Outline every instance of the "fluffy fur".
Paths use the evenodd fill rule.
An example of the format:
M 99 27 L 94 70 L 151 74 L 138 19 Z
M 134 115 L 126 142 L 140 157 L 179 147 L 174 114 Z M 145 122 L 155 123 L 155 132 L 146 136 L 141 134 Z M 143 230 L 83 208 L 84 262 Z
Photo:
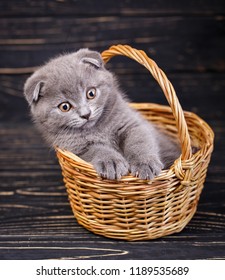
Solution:
M 179 156 L 180 152 L 178 145 L 148 122 L 141 117 L 139 113 L 130 108 L 126 99 L 120 90 L 113 74 L 106 70 L 99 52 L 82 49 L 74 53 L 63 55 L 53 59 L 36 71 L 25 83 L 24 94 L 30 106 L 33 119 L 36 125 L 50 146 L 56 146 L 71 151 L 86 161 L 92 163 L 98 174 L 106 179 L 118 179 L 129 173 L 142 179 L 151 179 L 160 173 L 163 168 L 167 168 Z

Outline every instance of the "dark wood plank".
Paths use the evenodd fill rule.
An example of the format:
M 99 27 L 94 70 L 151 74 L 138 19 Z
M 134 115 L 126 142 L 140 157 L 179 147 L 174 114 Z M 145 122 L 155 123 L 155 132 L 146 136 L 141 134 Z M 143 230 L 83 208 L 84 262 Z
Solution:
M 75 259 L 114 260 L 125 260 L 129 259 L 136 260 L 149 260 L 156 259 L 154 260 L 169 259 L 173 260 L 180 259 L 224 259 L 224 251 L 225 247 L 223 234 L 212 235 L 210 238 L 205 239 L 201 237 L 201 242 L 196 236 L 188 235 L 179 236 L 175 238 L 170 237 L 155 241 L 129 243 L 121 241 L 110 241 L 109 239 L 99 238 L 100 239 L 85 238 L 85 235 L 80 238 L 76 238 L 74 235 L 68 236 L 63 233 L 67 240 L 61 236 L 50 235 L 43 238 L 43 236 L 17 236 L 17 243 L 14 236 L 8 236 L 7 238 L 1 237 L 0 245 L 1 251 L 1 259 L 15 259 L 15 255 L 19 259 Z
M 83 47 L 88 47 L 101 51 L 114 44 L 128 44 L 139 49 L 145 50 L 157 63 L 161 64 L 166 71 L 195 71 L 199 72 L 212 71 L 225 71 L 225 53 L 224 55 L 225 43 L 224 37 L 225 31 L 225 18 L 212 16 L 206 17 L 136 17 L 135 20 L 131 17 L 100 17 L 88 18 L 68 17 L 0 18 L 0 68 L 17 68 L 38 66 L 42 64 L 50 58 L 60 53 L 73 51 Z
M 136 0 L 124 1 L 100 1 L 96 0 L 92 1 L 86 0 L 71 1 L 73 0 L 65 1 L 61 0 L 55 1 L 50 0 L 46 1 L 42 0 L 38 1 L 31 0 L 27 1 L 5 0 L 0 2 L 0 15 L 9 16 L 41 16 L 45 14 L 57 16 L 66 14 L 67 15 L 85 16 L 103 15 L 113 15 L 113 14 L 126 16 L 127 15 L 149 15 L 153 16 L 159 14 L 166 14 L 164 15 L 173 14 L 187 14 L 206 15 L 214 13 L 220 14 L 224 12 L 224 0 L 214 0 L 216 1 L 204 0 L 204 6 L 200 0 L 181 1 L 171 0 L 170 1 L 164 0 L 152 1 L 144 0 L 134 1 Z

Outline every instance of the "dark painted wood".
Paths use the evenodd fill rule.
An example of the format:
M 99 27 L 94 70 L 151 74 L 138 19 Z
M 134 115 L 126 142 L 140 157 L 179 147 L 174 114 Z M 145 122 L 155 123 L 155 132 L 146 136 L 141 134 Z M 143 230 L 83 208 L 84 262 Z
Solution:
M 204 0 L 204 3 L 200 0 L 179 1 L 173 0 L 159 0 L 155 1 L 143 0 L 138 1 L 134 0 L 122 1 L 118 0 L 110 1 L 88 0 L 55 0 L 57 1 L 49 0 L 38 0 L 40 1 L 31 0 L 24 1 L 10 0 L 0 2 L 0 15 L 9 16 L 14 16 L 18 17 L 23 16 L 39 16 L 46 15 L 57 16 L 62 15 L 73 16 L 75 15 L 80 17 L 85 16 L 108 15 L 127 16 L 146 15 L 153 16 L 159 14 L 174 15 L 178 14 L 193 15 L 203 15 L 220 14 L 224 12 L 224 0 Z
M 133 1 L 79 1 L 12 1 L 0 1 L 0 259 L 157 259 L 225 259 L 225 150 L 224 146 L 225 136 L 225 52 L 225 32 L 224 28 L 225 12 L 223 0 L 209 1 L 192 0 L 188 1 L 147 0 Z M 128 242 L 109 239 L 94 234 L 79 226 L 72 214 L 63 182 L 59 165 L 54 153 L 48 149 L 29 119 L 28 107 L 23 97 L 23 85 L 32 69 L 58 53 L 84 47 L 89 47 L 101 51 L 113 44 L 128 44 L 146 51 L 161 67 L 167 74 L 174 86 L 183 108 L 195 112 L 209 122 L 215 133 L 215 148 L 196 215 L 182 232 L 156 240 L 141 242 Z M 123 88 L 133 102 L 151 102 L 167 104 L 158 86 L 144 68 L 127 59 L 118 57 L 111 61 L 108 67 L 117 74 Z
M 71 52 L 82 47 L 87 47 L 102 51 L 114 44 L 128 44 L 139 49 L 143 49 L 167 71 L 195 71 L 199 72 L 212 71 L 225 71 L 225 56 L 224 52 L 225 46 L 224 38 L 225 30 L 225 16 L 211 16 L 204 17 L 186 17 L 182 16 L 146 17 L 118 17 L 114 16 L 102 17 L 101 16 L 88 18 L 78 17 L 44 17 L 0 18 L 0 74 L 3 68 L 19 68 L 35 66 L 42 64 L 51 57 L 64 52 Z M 124 69 L 124 64 L 119 64 L 122 69 Z

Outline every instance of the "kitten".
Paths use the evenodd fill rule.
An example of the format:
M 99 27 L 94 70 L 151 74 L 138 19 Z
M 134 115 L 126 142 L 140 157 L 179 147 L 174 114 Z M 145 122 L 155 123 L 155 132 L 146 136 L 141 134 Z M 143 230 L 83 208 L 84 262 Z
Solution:
M 130 108 L 126 99 L 119 89 L 118 84 L 112 73 L 105 69 L 101 56 L 98 52 L 82 49 L 74 53 L 63 55 L 51 60 L 39 69 L 25 82 L 24 93 L 29 104 L 34 122 L 50 146 L 62 148 L 74 153 L 86 161 L 92 163 L 98 174 L 106 179 L 118 179 L 129 173 L 142 179 L 152 179 L 161 172 L 162 168 L 167 168 L 180 154 L 180 148 L 167 136 L 160 132 L 154 125 L 143 119 L 139 113 Z

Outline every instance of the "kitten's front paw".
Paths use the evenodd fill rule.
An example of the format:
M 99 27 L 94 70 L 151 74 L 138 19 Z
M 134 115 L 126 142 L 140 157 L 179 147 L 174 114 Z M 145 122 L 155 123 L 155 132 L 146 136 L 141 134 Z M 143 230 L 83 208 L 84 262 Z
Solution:
M 153 158 L 152 156 L 151 160 L 143 162 L 134 162 L 130 164 L 130 171 L 132 175 L 141 179 L 146 180 L 152 180 L 155 176 L 159 175 L 162 169 L 163 169 L 163 165 L 161 161 L 157 158 L 155 157 Z
M 127 175 L 129 171 L 129 166 L 125 159 L 117 157 L 113 156 L 115 157 L 110 158 L 110 154 L 108 159 L 94 159 L 92 163 L 96 171 L 101 177 L 111 180 L 117 179 L 118 180 L 122 178 L 120 177 Z

